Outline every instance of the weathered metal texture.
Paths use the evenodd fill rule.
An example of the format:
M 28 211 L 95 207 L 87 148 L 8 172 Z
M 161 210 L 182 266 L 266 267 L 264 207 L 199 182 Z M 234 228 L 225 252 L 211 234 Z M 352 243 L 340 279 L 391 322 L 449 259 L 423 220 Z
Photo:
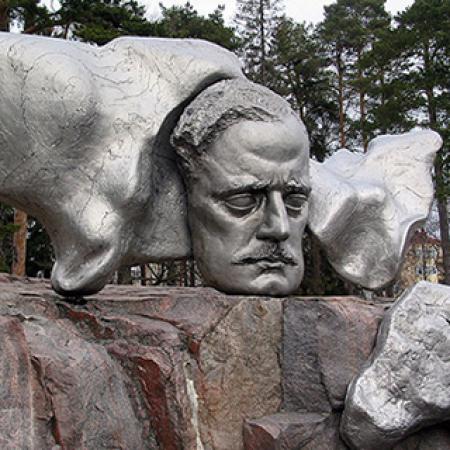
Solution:
M 191 252 L 191 232 L 194 252 L 207 283 L 225 292 L 284 296 L 296 290 L 303 276 L 302 233 L 309 216 L 309 225 L 324 246 L 334 267 L 346 278 L 369 288 L 379 287 L 395 278 L 410 230 L 426 216 L 432 199 L 431 167 L 434 155 L 442 143 L 438 135 L 430 131 L 374 139 L 366 156 L 340 152 L 324 164 L 313 163 L 310 181 L 306 130 L 281 97 L 244 79 L 236 56 L 217 46 L 203 41 L 138 38 L 120 38 L 101 48 L 79 43 L 46 38 L 0 33 L 0 199 L 35 216 L 45 225 L 55 247 L 56 261 L 52 275 L 53 288 L 66 295 L 84 295 L 100 291 L 120 265 L 187 257 Z M 183 161 L 187 153 L 183 148 L 186 128 L 195 138 L 186 142 L 191 152 L 200 152 L 201 168 L 194 175 Z M 172 142 L 177 146 L 189 196 L 189 230 L 184 187 L 169 138 L 179 123 Z
M 59 292 L 87 294 L 100 290 L 119 266 L 133 262 L 179 258 L 190 254 L 190 241 L 186 221 L 184 191 L 169 144 L 169 137 L 184 104 L 209 85 L 224 78 L 241 77 L 240 63 L 234 55 L 215 45 L 197 40 L 120 38 L 103 47 L 97 47 L 55 39 L 0 33 L 0 197 L 2 201 L 18 207 L 39 218 L 49 232 L 55 248 L 56 262 L 52 275 L 53 287 Z
M 309 226 L 323 246 L 332 265 L 344 278 L 370 289 L 380 288 L 392 281 L 400 270 L 404 252 L 412 232 L 425 221 L 429 213 L 434 192 L 431 174 L 435 154 L 443 144 L 439 134 L 429 130 L 420 130 L 396 136 L 381 136 L 371 141 L 367 155 L 351 153 L 345 149 L 337 152 L 323 164 L 312 163 L 311 174 L 313 187 L 310 205 Z
M 375 350 L 372 359 L 350 386 L 347 395 L 341 427 L 342 435 L 352 448 L 362 450 L 388 449 L 418 430 L 434 424 L 450 420 L 450 287 L 421 282 L 402 296 L 387 314 L 381 325 Z

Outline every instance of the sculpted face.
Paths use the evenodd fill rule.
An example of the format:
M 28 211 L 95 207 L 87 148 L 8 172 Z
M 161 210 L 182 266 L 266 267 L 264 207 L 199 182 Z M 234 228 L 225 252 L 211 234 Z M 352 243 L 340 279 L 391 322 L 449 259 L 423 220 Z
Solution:
M 303 274 L 302 237 L 308 214 L 309 174 L 309 160 L 307 138 L 303 127 L 291 117 L 282 122 L 264 122 L 244 121 L 231 126 L 218 137 L 198 164 L 188 186 L 189 198 L 189 219 L 194 253 L 201 272 L 208 284 L 229 293 L 253 294 L 281 296 L 291 293 L 299 287 Z

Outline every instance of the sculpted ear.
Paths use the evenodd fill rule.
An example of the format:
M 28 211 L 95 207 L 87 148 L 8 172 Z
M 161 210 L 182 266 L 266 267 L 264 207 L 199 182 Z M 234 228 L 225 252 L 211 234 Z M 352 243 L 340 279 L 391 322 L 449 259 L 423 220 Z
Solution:
M 427 219 L 433 198 L 432 168 L 435 155 L 443 144 L 439 134 L 429 130 L 422 130 L 396 136 L 382 136 L 372 140 L 365 155 L 351 153 L 341 149 L 323 164 L 312 161 L 311 169 L 312 191 L 310 205 L 309 227 L 321 243 L 333 267 L 343 277 L 368 289 L 377 289 L 391 282 L 399 272 L 404 254 L 413 231 Z

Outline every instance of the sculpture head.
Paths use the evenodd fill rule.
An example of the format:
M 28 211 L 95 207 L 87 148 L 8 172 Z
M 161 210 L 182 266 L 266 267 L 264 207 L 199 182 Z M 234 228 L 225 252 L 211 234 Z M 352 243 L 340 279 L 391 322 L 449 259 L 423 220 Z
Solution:
M 177 152 L 188 195 L 188 215 L 194 255 L 207 284 L 229 293 L 283 296 L 293 292 L 299 287 L 303 274 L 302 237 L 308 214 L 308 195 L 310 190 L 309 169 L 309 146 L 305 127 L 283 99 L 267 89 L 246 81 L 231 80 L 218 83 L 202 92 L 184 112 L 172 136 L 172 142 Z

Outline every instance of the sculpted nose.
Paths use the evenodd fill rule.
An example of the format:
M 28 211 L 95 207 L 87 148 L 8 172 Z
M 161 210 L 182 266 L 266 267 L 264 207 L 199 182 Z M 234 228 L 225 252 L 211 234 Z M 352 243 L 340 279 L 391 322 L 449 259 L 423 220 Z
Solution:
M 256 237 L 260 239 L 265 239 L 279 241 L 284 241 L 290 236 L 290 227 L 287 213 L 282 194 L 279 192 L 275 191 L 268 194 L 267 202 L 265 207 L 263 223 L 257 233 Z

